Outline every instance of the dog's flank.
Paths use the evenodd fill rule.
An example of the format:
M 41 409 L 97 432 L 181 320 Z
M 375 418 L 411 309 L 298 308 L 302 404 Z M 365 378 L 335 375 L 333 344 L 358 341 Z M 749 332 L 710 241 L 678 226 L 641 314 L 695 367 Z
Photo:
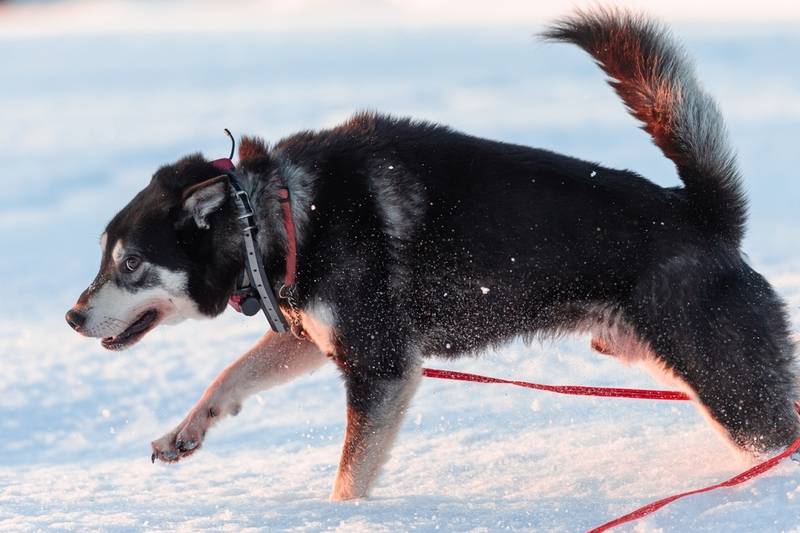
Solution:
M 378 473 L 418 382 L 422 357 L 474 354 L 513 341 L 589 331 L 596 349 L 628 361 L 643 361 L 658 374 L 677 380 L 736 448 L 754 454 L 786 445 L 800 432 L 793 404 L 798 397 L 794 350 L 783 303 L 767 281 L 746 263 L 739 248 L 746 213 L 738 176 L 717 108 L 696 82 L 681 51 L 656 23 L 622 13 L 597 11 L 561 21 L 547 33 L 548 38 L 574 42 L 588 50 L 615 81 L 613 85 L 665 154 L 675 162 L 686 188 L 663 188 L 632 172 L 617 170 L 544 150 L 473 137 L 436 124 L 361 112 L 336 128 L 295 134 L 271 146 L 253 136 L 242 140 L 236 180 L 249 192 L 256 215 L 258 244 L 273 291 L 279 291 L 286 269 L 287 241 L 278 187 L 288 187 L 297 235 L 296 284 L 281 308 L 306 330 L 304 340 L 272 332 L 220 375 L 177 429 L 153 443 L 153 457 L 171 463 L 196 452 L 207 429 L 220 417 L 236 413 L 247 395 L 316 368 L 327 357 L 339 366 L 347 393 L 347 431 L 333 493 L 335 500 L 364 497 Z M 212 317 L 222 312 L 246 267 L 235 206 L 226 178 L 213 163 L 195 154 L 158 170 L 148 186 L 111 220 L 102 239 L 103 255 L 99 275 L 66 316 L 71 326 L 85 334 L 97 334 L 89 325 L 101 320 L 128 330 L 117 347 L 129 347 L 147 332 L 148 320 L 196 315 Z M 116 288 L 113 306 L 103 303 L 109 282 Z
M 699 85 L 686 54 L 672 38 L 668 29 L 651 19 L 611 9 L 600 9 L 589 12 L 582 11 L 553 25 L 542 35 L 548 39 L 573 43 L 587 51 L 610 77 L 609 82 L 665 155 L 675 163 L 698 222 L 707 227 L 710 233 L 738 246 L 743 236 L 746 219 L 746 201 L 733 151 L 728 144 L 726 128 L 715 102 Z

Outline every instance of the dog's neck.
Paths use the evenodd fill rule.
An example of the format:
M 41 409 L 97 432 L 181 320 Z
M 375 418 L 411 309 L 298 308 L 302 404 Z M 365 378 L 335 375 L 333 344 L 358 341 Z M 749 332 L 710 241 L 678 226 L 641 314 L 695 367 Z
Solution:
M 214 166 L 228 175 L 241 232 L 240 236 L 243 264 L 236 283 L 236 289 L 229 299 L 230 305 L 237 311 L 250 315 L 263 311 L 272 329 L 278 332 L 285 332 L 290 328 L 280 310 L 280 300 L 289 298 L 294 294 L 296 277 L 297 238 L 290 191 L 279 169 L 267 180 L 254 180 L 252 175 L 238 172 L 230 159 L 219 159 L 212 162 Z M 264 265 L 263 258 L 271 247 L 258 244 L 259 240 L 266 245 L 264 239 L 256 239 L 260 227 L 265 233 L 282 234 L 284 246 L 284 267 L 283 280 L 277 292 Z M 279 207 L 279 222 L 275 219 L 273 195 L 263 192 L 275 193 Z M 258 190 L 257 183 L 262 183 L 276 190 L 272 191 Z M 259 206 L 266 206 L 265 213 L 259 213 Z M 267 238 L 266 242 L 275 240 Z

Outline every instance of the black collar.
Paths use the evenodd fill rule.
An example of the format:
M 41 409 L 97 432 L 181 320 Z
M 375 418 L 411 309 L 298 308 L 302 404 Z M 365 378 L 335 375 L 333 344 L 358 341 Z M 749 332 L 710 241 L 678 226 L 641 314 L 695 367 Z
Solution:
M 280 334 L 291 330 L 280 308 L 277 296 L 273 290 L 265 271 L 261 255 L 258 250 L 256 239 L 258 229 L 255 223 L 253 208 L 247 193 L 240 184 L 232 161 L 227 158 L 212 161 L 212 164 L 227 175 L 234 192 L 234 198 L 239 214 L 237 218 L 242 232 L 246 265 L 242 274 L 237 281 L 236 290 L 229 300 L 229 304 L 236 310 L 248 316 L 254 316 L 259 309 L 263 311 L 272 329 Z M 292 243 L 292 251 L 294 251 L 294 229 L 292 225 L 291 239 Z M 294 268 L 292 268 L 290 281 L 294 282 Z

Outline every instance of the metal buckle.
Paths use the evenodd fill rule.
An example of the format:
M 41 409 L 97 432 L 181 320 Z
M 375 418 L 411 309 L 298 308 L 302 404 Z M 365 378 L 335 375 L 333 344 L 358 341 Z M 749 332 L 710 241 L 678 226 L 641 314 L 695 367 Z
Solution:
M 281 284 L 281 287 L 279 288 L 278 295 L 281 298 L 288 300 L 290 299 L 290 295 L 285 293 L 288 291 L 292 290 L 290 287 L 285 284 Z

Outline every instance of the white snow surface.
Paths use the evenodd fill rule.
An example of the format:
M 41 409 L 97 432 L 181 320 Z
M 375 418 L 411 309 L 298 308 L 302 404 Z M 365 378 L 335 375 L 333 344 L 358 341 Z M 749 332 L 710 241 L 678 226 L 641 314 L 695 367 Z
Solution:
M 247 401 L 241 414 L 214 427 L 200 452 L 178 465 L 151 464 L 149 443 L 178 423 L 218 372 L 262 335 L 266 322 L 228 312 L 216 320 L 159 328 L 128 352 L 112 353 L 70 331 L 61 317 L 95 273 L 99 256 L 97 241 L 105 223 L 149 178 L 156 167 L 195 150 L 214 158 L 228 153 L 222 127 L 275 140 L 296 130 L 331 125 L 356 110 L 367 108 L 440 121 L 471 133 L 548 148 L 617 167 L 632 168 L 665 185 L 677 184 L 672 167 L 635 127 L 589 60 L 575 50 L 531 41 L 532 26 L 494 30 L 206 31 L 53 35 L 5 35 L 0 44 L 3 72 L 0 87 L 0 154 L 4 194 L 0 195 L 0 399 L 0 531 L 370 531 L 584 531 L 657 498 L 724 480 L 746 468 L 689 403 L 567 397 L 506 386 L 423 380 L 389 460 L 369 500 L 330 504 L 328 497 L 343 434 L 344 390 L 334 365 Z M 800 127 L 800 41 L 796 24 L 710 31 L 676 28 L 697 61 L 700 79 L 717 96 L 730 127 L 752 201 L 752 224 L 744 251 L 786 298 L 795 328 L 800 320 L 797 149 Z M 800 466 L 790 461 L 744 485 L 681 500 L 621 531 L 800 531 Z M 663 388 L 643 370 L 591 352 L 585 336 L 539 345 L 515 344 L 477 358 L 428 365 L 548 383 Z

